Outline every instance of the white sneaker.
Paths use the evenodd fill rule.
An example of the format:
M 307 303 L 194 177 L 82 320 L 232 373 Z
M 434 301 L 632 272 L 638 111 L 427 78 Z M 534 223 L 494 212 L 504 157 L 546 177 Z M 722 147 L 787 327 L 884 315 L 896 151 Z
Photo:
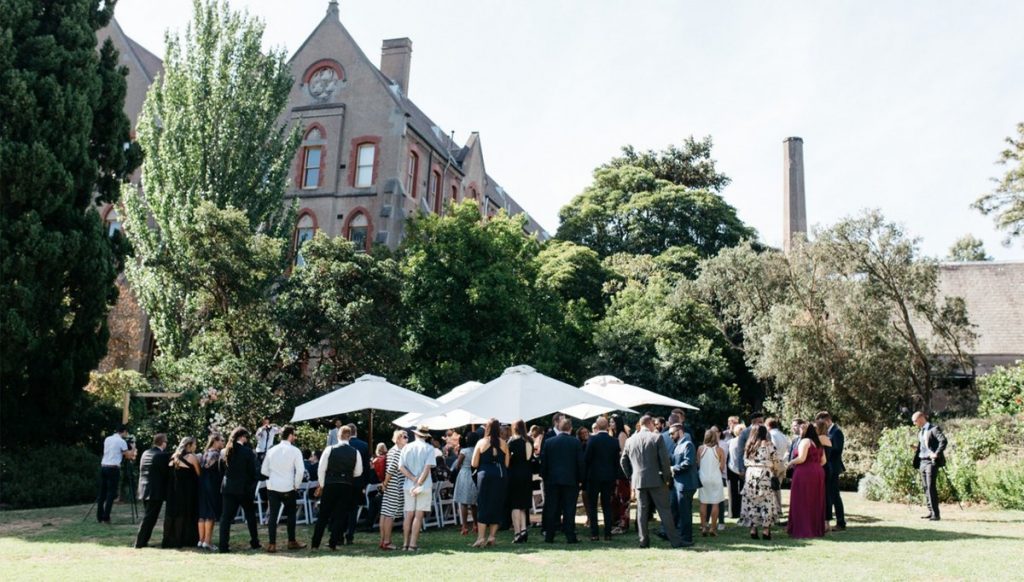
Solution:
M 718 531 L 724 531 L 726 528 L 725 524 L 721 523 L 719 523 L 717 527 Z

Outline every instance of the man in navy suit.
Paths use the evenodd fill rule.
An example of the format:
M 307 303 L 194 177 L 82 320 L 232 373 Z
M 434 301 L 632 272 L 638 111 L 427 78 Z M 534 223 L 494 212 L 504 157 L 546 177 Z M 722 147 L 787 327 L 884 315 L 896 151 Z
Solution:
M 836 524 L 833 531 L 842 531 L 846 529 L 846 524 L 844 508 L 839 489 L 839 476 L 845 469 L 842 458 L 845 437 L 840 428 L 833 423 L 831 416 L 826 410 L 816 415 L 816 420 L 823 420 L 828 427 L 827 437 L 831 440 L 832 445 L 829 451 L 828 459 L 831 469 L 827 474 L 826 481 L 826 520 L 831 521 L 834 513 Z
M 590 526 L 590 541 L 598 541 L 597 503 L 600 496 L 604 524 L 604 540 L 610 541 L 614 520 L 612 510 L 612 496 L 619 467 L 620 447 L 618 439 L 608 433 L 609 422 L 606 418 L 600 416 L 594 424 L 595 431 L 590 437 L 584 453 L 584 472 L 587 494 L 587 513 Z
M 352 545 L 356 528 L 356 523 L 359 507 L 365 504 L 365 490 L 369 475 L 376 474 L 371 470 L 369 448 L 367 442 L 357 438 L 357 431 L 355 423 L 349 423 L 352 436 L 348 443 L 359 452 L 363 467 L 361 475 L 355 478 L 354 488 L 356 492 L 355 500 L 349 513 L 344 538 L 345 545 Z
M 583 470 L 583 456 L 581 442 L 571 434 L 572 424 L 569 419 L 562 419 L 556 435 L 544 441 L 541 456 L 541 474 L 545 491 L 545 501 L 543 515 L 545 542 L 552 543 L 560 522 L 568 544 L 578 543 L 575 525 L 576 504 Z
M 684 544 L 693 544 L 692 517 L 692 504 L 694 495 L 700 484 L 696 459 L 696 447 L 689 434 L 685 432 L 683 423 L 670 425 L 670 432 L 675 444 L 671 456 L 673 484 L 678 502 L 678 517 L 676 517 L 676 525 Z

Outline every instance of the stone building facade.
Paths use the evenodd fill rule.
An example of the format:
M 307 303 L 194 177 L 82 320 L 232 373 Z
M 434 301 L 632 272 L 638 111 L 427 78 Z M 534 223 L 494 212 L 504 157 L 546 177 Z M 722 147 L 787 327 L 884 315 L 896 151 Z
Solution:
M 412 41 L 407 38 L 383 40 L 379 67 L 362 50 L 341 22 L 337 1 L 330 0 L 325 16 L 289 60 L 294 82 L 281 122 L 301 129 L 302 140 L 292 164 L 293 170 L 283 203 L 298 205 L 299 213 L 294 243 L 299 246 L 318 232 L 349 239 L 359 248 L 368 249 L 376 243 L 395 249 L 403 239 L 405 220 L 417 213 L 444 213 L 447 203 L 476 200 L 484 217 L 504 210 L 511 215 L 525 214 L 524 210 L 487 172 L 479 133 L 473 132 L 461 146 L 409 98 Z M 120 347 L 100 365 L 102 370 L 118 367 L 145 370 L 152 355 L 152 336 L 123 279 L 119 281 L 123 302 L 112 313 L 112 344 Z M 148 89 L 163 69 L 160 59 L 127 36 L 115 20 L 98 33 L 98 43 L 111 38 L 129 72 L 125 111 L 135 127 Z M 121 227 L 116 207 L 107 205 L 100 210 L 111 233 Z M 550 236 L 527 214 L 526 232 L 544 240 Z M 132 310 L 138 314 L 134 326 L 123 325 Z M 126 328 L 127 338 L 117 330 Z

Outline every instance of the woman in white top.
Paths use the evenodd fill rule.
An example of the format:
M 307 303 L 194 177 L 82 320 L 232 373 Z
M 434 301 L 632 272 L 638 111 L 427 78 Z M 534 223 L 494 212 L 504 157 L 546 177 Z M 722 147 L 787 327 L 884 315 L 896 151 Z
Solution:
M 717 538 L 717 529 L 719 517 L 719 505 L 725 498 L 721 475 L 725 468 L 726 459 L 719 445 L 719 435 L 717 429 L 711 428 L 705 432 L 703 443 L 697 451 L 697 455 L 701 487 L 698 493 L 700 504 L 701 534 L 705 536 L 710 535 Z

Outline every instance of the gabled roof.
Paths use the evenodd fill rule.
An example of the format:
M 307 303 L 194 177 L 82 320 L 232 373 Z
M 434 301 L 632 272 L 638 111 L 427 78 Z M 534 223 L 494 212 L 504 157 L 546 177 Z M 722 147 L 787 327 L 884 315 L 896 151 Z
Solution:
M 1024 261 L 985 261 L 981 262 L 948 262 L 940 264 L 938 281 L 940 296 L 961 296 L 966 304 L 969 320 L 975 325 L 978 339 L 971 353 L 978 354 L 1024 354 Z

